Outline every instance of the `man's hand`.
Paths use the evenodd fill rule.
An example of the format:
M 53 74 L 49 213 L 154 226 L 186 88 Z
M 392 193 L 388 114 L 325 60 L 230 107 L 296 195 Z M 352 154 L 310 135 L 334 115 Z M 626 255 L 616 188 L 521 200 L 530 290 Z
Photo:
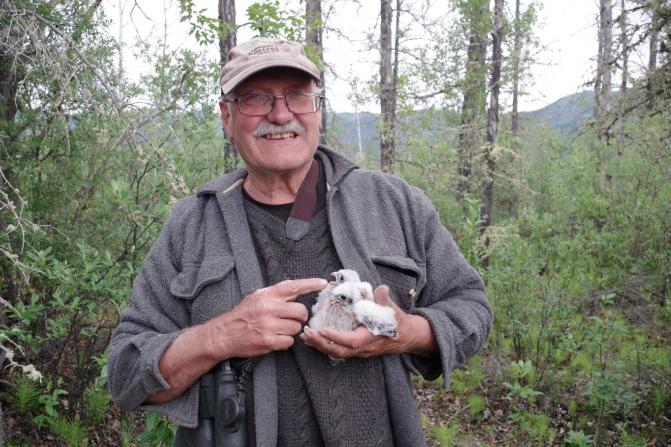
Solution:
M 364 327 L 359 327 L 352 331 L 340 331 L 333 329 L 321 329 L 316 331 L 306 327 L 300 338 L 308 345 L 335 359 L 344 359 L 354 357 L 368 357 L 389 354 L 413 353 L 418 355 L 429 356 L 437 350 L 435 339 L 428 323 L 423 317 L 406 313 L 398 307 L 389 296 L 389 288 L 383 285 L 375 289 L 374 298 L 377 303 L 394 309 L 398 333 L 397 337 L 376 336 L 372 334 Z
M 161 374 L 171 387 L 149 397 L 145 403 L 156 403 L 168 401 L 183 393 L 196 380 L 220 361 L 235 357 L 247 358 L 289 348 L 293 343 L 293 336 L 299 333 L 308 316 L 308 309 L 303 305 L 294 301 L 297 296 L 324 288 L 327 283 L 324 279 L 310 278 L 311 279 L 288 280 L 256 291 L 245 297 L 240 304 L 231 310 L 201 325 L 195 326 L 185 331 L 170 344 L 159 361 L 159 367 Z
M 308 311 L 304 304 L 293 302 L 299 295 L 323 289 L 328 284 L 325 280 L 317 278 L 287 280 L 265 288 L 257 290 L 244 298 L 241 303 L 230 311 L 207 322 L 210 347 L 213 357 L 223 358 L 240 357 L 245 358 L 258 356 L 274 351 L 287 349 L 293 345 L 295 335 L 299 333 L 308 317 Z

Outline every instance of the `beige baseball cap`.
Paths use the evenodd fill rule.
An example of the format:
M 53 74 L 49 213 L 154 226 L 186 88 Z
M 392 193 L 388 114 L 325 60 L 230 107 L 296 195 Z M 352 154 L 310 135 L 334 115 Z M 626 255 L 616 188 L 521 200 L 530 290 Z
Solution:
M 230 50 L 226 64 L 222 67 L 220 75 L 220 84 L 222 92 L 225 96 L 247 78 L 258 72 L 271 67 L 288 67 L 297 69 L 311 75 L 318 83 L 320 79 L 320 73 L 314 63 L 306 56 L 302 44 L 296 42 L 273 38 L 255 38 L 239 45 Z

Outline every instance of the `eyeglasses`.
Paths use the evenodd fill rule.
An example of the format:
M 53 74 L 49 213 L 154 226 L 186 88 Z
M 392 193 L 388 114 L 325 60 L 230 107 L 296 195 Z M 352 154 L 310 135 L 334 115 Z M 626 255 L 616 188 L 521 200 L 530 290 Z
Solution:
M 289 111 L 295 114 L 304 114 L 317 112 L 320 108 L 323 97 L 318 93 L 293 92 L 282 96 L 277 96 L 261 93 L 252 93 L 240 95 L 232 99 L 223 99 L 224 102 L 237 102 L 240 114 L 251 116 L 263 116 L 271 113 L 275 104 L 275 99 L 283 99 Z

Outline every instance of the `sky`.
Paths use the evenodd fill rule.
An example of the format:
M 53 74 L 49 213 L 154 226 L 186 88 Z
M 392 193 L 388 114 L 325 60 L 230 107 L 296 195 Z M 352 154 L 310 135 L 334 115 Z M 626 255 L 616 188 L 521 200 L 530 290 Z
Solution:
M 597 0 L 538 0 L 542 5 L 536 30 L 541 46 L 526 95 L 520 99 L 520 111 L 533 110 L 543 107 L 564 96 L 589 88 L 585 85 L 593 75 L 596 46 L 596 20 L 598 5 Z M 367 52 L 363 50 L 367 33 L 376 25 L 379 12 L 379 2 L 362 1 L 359 6 L 341 0 L 337 3 L 328 23 L 350 39 L 353 43 L 332 33 L 326 33 L 324 39 L 325 57 L 339 79 L 329 74 L 326 81 L 326 94 L 331 108 L 337 112 L 354 111 L 354 105 L 349 99 L 352 89 L 346 78 L 366 79 L 379 71 L 376 63 L 379 58 L 377 52 Z M 188 35 L 188 26 L 179 21 L 178 0 L 105 0 L 103 4 L 106 12 L 113 21 L 109 32 L 118 38 L 120 30 L 119 23 L 123 24 L 121 31 L 125 49 L 123 60 L 124 68 L 131 78 L 139 78 L 139 74 L 150 69 L 139 58 L 134 56 L 133 46 L 139 39 L 150 42 L 162 40 L 166 23 L 168 45 L 173 48 L 185 47 L 199 49 L 194 39 Z M 246 19 L 246 8 L 253 0 L 238 0 L 236 4 L 237 24 L 244 23 Z M 195 0 L 198 8 L 207 8 L 209 16 L 217 17 L 216 0 Z M 238 43 L 253 36 L 244 28 L 238 31 Z M 379 106 L 372 102 L 358 109 L 379 113 Z M 213 60 L 218 58 L 218 47 L 215 43 L 208 51 Z M 300 7 L 299 3 L 293 0 L 282 4 L 293 4 L 297 11 Z M 508 8 L 514 7 L 512 0 L 507 0 Z M 522 8 L 529 1 L 522 0 Z

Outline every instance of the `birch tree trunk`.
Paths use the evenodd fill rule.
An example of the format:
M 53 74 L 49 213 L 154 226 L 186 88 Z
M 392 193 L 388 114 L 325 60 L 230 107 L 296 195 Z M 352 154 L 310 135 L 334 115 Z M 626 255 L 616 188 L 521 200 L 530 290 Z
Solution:
M 316 61 L 320 71 L 320 86 L 323 92 L 325 88 L 325 74 L 324 69 L 325 65 L 323 57 L 323 21 L 321 0 L 306 0 L 306 42 L 314 61 Z M 327 124 L 326 105 L 325 100 L 322 100 L 321 107 L 322 112 L 320 140 L 323 145 L 326 141 L 327 135 Z
M 480 218 L 483 230 L 490 226 L 492 221 L 494 172 L 496 160 L 493 153 L 496 142 L 498 130 L 499 98 L 501 78 L 502 52 L 503 16 L 504 0 L 495 0 L 494 9 L 494 26 L 492 34 L 492 60 L 490 81 L 489 85 L 490 91 L 490 102 L 487 117 L 487 142 L 484 159 L 485 167 L 484 165 L 482 206 L 480 214 Z M 489 246 L 489 239 L 485 238 L 485 246 Z M 487 257 L 482 261 L 487 264 Z
M 218 15 L 220 30 L 219 39 L 220 61 L 222 66 L 226 63 L 229 51 L 237 44 L 235 13 L 235 0 L 218 0 Z M 225 132 L 222 132 L 224 141 L 223 151 L 224 153 L 224 173 L 233 172 L 237 167 L 239 158 L 237 150 L 233 142 L 228 139 Z
M 396 95 L 393 76 L 392 61 L 392 13 L 391 0 L 381 0 L 380 50 L 380 100 L 381 112 L 380 135 L 380 164 L 382 171 L 392 173 L 394 172 L 394 141 L 395 119 Z

